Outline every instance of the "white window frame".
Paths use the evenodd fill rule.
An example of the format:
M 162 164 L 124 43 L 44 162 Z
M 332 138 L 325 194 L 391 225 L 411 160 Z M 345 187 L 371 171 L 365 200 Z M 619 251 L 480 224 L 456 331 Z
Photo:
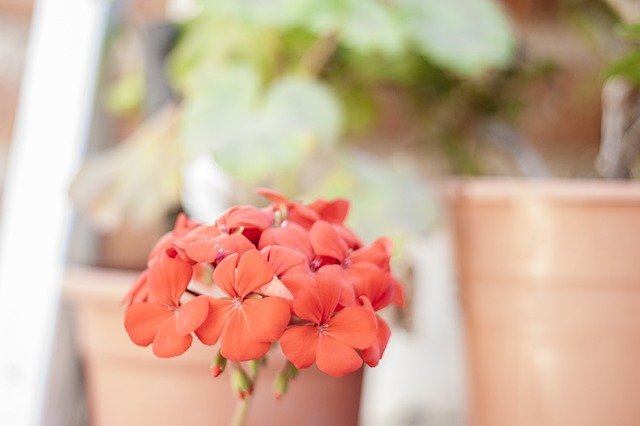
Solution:
M 0 423 L 14 426 L 39 425 L 41 419 L 63 275 L 72 209 L 68 199 L 68 185 L 80 162 L 88 136 L 101 53 L 111 0 L 37 0 L 34 8 L 15 130 L 6 175 L 0 225 Z

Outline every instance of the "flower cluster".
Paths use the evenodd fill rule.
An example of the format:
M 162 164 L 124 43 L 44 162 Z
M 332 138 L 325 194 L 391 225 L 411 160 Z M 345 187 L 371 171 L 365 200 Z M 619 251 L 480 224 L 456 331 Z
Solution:
M 220 374 L 227 360 L 237 362 L 257 360 L 265 355 L 273 343 L 279 342 L 284 355 L 295 368 L 307 368 L 315 363 L 318 369 L 332 376 L 341 376 L 359 369 L 365 361 L 370 366 L 377 365 L 383 354 L 390 335 L 390 328 L 376 312 L 393 303 L 401 305 L 403 301 L 402 287 L 390 272 L 391 242 L 383 237 L 366 246 L 344 223 L 350 204 L 344 199 L 320 200 L 307 204 L 292 201 L 273 191 L 264 189 L 258 191 L 271 202 L 267 207 L 237 206 L 228 210 L 211 224 L 200 224 L 180 215 L 173 230 L 160 239 L 149 256 L 148 266 L 126 296 L 125 328 L 133 342 L 142 346 L 152 345 L 154 353 L 160 357 L 179 356 L 191 346 L 194 335 L 206 345 L 219 344 L 220 350 L 213 367 L 214 375 Z M 194 291 L 189 284 L 196 280 L 213 282 L 217 288 L 215 295 Z

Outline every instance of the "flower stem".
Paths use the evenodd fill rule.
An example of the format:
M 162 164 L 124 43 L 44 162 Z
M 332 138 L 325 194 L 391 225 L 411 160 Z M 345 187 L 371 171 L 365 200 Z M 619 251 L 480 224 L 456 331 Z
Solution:
M 251 397 L 252 396 L 248 395 L 243 399 L 238 399 L 231 422 L 231 426 L 245 426 L 249 409 Z
M 258 377 L 260 367 L 266 362 L 264 357 L 260 359 L 249 361 L 248 365 L 249 367 L 249 374 L 248 378 L 250 390 L 244 394 L 243 398 L 238 399 L 231 422 L 231 426 L 245 426 L 248 414 L 254 386 Z M 244 375 L 244 369 L 240 363 L 235 363 L 235 368 L 242 371 Z

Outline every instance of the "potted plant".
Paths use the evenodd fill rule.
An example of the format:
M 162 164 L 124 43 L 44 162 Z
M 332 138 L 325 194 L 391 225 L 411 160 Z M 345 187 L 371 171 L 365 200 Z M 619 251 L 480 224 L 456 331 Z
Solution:
M 231 203 L 253 203 L 246 188 L 262 185 L 274 186 L 289 194 L 324 194 L 354 199 L 354 227 L 370 242 L 382 225 L 392 237 L 423 234 L 434 214 L 428 196 L 415 198 L 413 194 L 426 191 L 416 167 L 405 169 L 406 157 L 396 155 L 389 141 L 408 140 L 413 154 L 423 149 L 423 141 L 440 132 L 420 119 L 426 111 L 442 118 L 453 140 L 466 131 L 465 124 L 473 121 L 472 105 L 493 95 L 495 84 L 517 73 L 486 71 L 510 65 L 515 47 L 507 20 L 492 0 L 424 3 L 410 0 L 394 3 L 371 0 L 330 4 L 322 1 L 278 2 L 268 7 L 255 7 L 255 2 L 201 1 L 200 13 L 176 25 L 177 33 L 166 60 L 168 78 L 173 96 L 142 122 L 121 144 L 90 159 L 72 187 L 72 196 L 80 209 L 102 230 L 115 230 L 126 224 L 125 237 L 151 223 L 162 223 L 181 206 L 196 220 L 208 223 Z M 97 387 L 111 380 L 118 387 L 134 390 L 132 368 L 124 375 L 106 370 L 106 365 L 122 368 L 124 356 L 112 353 L 115 343 L 95 346 L 96 329 L 88 326 L 104 320 L 90 320 L 87 315 L 107 313 L 107 304 L 114 309 L 101 324 L 117 324 L 117 342 L 127 343 L 120 323 L 119 296 L 132 274 L 91 268 L 71 271 L 69 288 L 82 316 L 79 326 L 90 334 L 81 338 L 88 367 L 97 366 L 99 371 L 88 370 L 91 403 L 96 421 L 109 415 L 116 424 L 132 414 L 124 406 L 127 399 L 146 411 L 159 406 L 171 407 L 172 396 L 149 405 L 142 390 L 117 400 Z M 145 91 L 141 68 L 125 74 L 108 94 L 110 108 L 139 115 Z M 212 357 L 207 348 L 197 344 L 183 357 L 160 364 L 146 352 L 135 351 L 145 364 L 166 372 L 161 381 L 183 367 L 195 373 L 204 358 Z M 215 410 L 207 401 L 212 381 L 196 373 L 192 382 L 181 382 L 199 390 L 191 391 L 193 404 Z M 328 393 L 337 399 L 357 403 L 356 391 Z M 109 301 L 88 294 L 99 287 L 111 296 Z M 348 376 L 352 387 L 359 389 L 359 376 Z M 444 151 L 459 156 L 448 139 Z M 127 241 L 115 250 L 119 255 L 132 245 Z M 133 355 L 130 343 L 122 354 Z M 461 109 L 469 120 L 457 119 Z M 96 280 L 106 283 L 104 287 L 92 285 Z M 258 396 L 269 392 L 257 386 Z M 180 407 L 173 412 L 195 412 Z M 493 104 L 481 113 L 490 114 Z M 462 8 L 473 13 L 460 15 Z M 169 422 L 170 415 L 158 414 Z M 106 284 L 118 280 L 118 287 Z M 465 37 L 446 37 L 454 33 Z
M 366 246 L 343 223 L 350 205 L 345 199 L 319 200 L 308 205 L 290 201 L 275 192 L 264 192 L 273 203 L 263 209 L 247 206 L 232 207 L 210 225 L 201 224 L 180 216 L 173 231 L 161 238 L 149 257 L 148 267 L 132 286 L 125 299 L 124 327 L 133 342 L 142 346 L 152 345 L 154 354 L 162 359 L 183 355 L 191 346 L 195 338 L 206 345 L 219 344 L 217 350 L 208 349 L 204 362 L 202 344 L 182 369 L 200 371 L 202 377 L 226 374 L 232 387 L 203 386 L 203 395 L 178 394 L 176 388 L 190 389 L 195 382 L 206 383 L 193 377 L 176 386 L 170 383 L 160 384 L 148 371 L 161 366 L 140 355 L 129 361 L 133 370 L 148 379 L 137 390 L 172 405 L 176 418 L 190 418 L 196 424 L 229 424 L 230 398 L 223 393 L 234 391 L 239 401 L 231 424 L 291 424 L 357 424 L 361 364 L 377 365 L 384 352 L 390 333 L 388 325 L 376 312 L 392 303 L 402 304 L 402 289 L 390 271 L 391 242 L 383 237 Z M 260 406 L 252 417 L 248 417 L 248 407 L 258 380 L 271 379 L 276 398 L 285 398 L 291 380 L 298 376 L 298 369 L 306 369 L 315 364 L 317 369 L 302 372 L 297 380 L 310 383 L 300 391 L 315 394 L 311 399 L 295 399 L 284 407 L 266 402 L 267 393 L 262 386 L 255 400 Z M 98 379 L 125 384 L 131 374 L 130 370 L 109 368 L 113 362 L 124 362 L 128 354 L 103 346 L 94 358 L 111 376 Z M 108 413 L 115 407 L 105 398 L 98 410 L 104 423 L 125 419 L 122 412 Z M 150 416 L 166 424 L 170 419 L 149 415 L 147 406 L 126 412 L 126 421 Z M 274 342 L 279 343 L 284 356 L 268 352 Z M 194 402 L 203 402 L 212 409 L 204 415 Z M 336 380 L 324 378 L 321 373 L 340 378 L 355 371 L 355 376 Z M 188 413 L 175 407 L 191 408 L 197 413 Z M 88 312 L 89 319 L 100 315 Z M 202 282 L 199 287 L 191 280 Z
M 470 387 L 470 422 L 479 425 L 579 424 L 634 424 L 639 416 L 640 372 L 635 361 L 640 354 L 636 342 L 640 336 L 637 306 L 640 301 L 640 276 L 633 253 L 640 249 L 640 187 L 637 182 L 620 180 L 494 179 L 459 181 L 450 187 L 450 203 L 461 295 L 466 325 Z M 637 54 L 636 50 L 610 67 L 617 75 L 606 83 L 603 96 L 603 139 L 597 165 L 599 174 L 610 179 L 632 176 L 637 143 L 637 91 L 630 76 L 637 75 Z M 627 35 L 634 26 L 626 26 L 622 30 Z
M 638 413 L 638 389 L 637 348 L 633 345 L 640 333 L 636 306 L 640 298 L 637 270 L 633 256 L 640 233 L 637 219 L 640 206 L 640 188 L 634 182 L 475 180 L 455 186 L 451 204 L 461 296 L 465 317 L 469 366 L 471 419 L 476 424 L 599 424 L 603 423 L 632 424 Z

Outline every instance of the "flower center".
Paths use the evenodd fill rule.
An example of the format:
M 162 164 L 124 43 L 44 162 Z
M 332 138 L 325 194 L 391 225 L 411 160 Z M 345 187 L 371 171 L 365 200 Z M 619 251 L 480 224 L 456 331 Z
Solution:
M 314 259 L 314 260 L 310 262 L 310 267 L 313 272 L 316 272 L 322 265 L 322 263 L 320 259 Z
M 238 308 L 242 306 L 243 299 L 239 297 L 237 297 L 233 299 L 233 306 L 236 308 Z
M 328 329 L 329 328 L 328 324 L 323 324 L 318 326 L 318 331 L 320 334 L 324 334 Z

